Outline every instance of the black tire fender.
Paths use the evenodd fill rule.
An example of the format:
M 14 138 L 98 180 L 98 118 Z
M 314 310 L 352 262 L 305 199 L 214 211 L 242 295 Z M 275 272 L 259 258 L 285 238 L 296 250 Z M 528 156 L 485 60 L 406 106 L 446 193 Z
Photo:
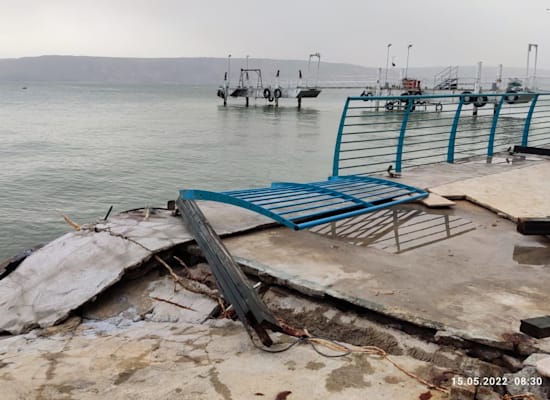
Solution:
M 487 104 L 488 100 L 488 97 L 486 96 L 479 96 L 474 103 L 475 106 L 479 108 L 483 107 Z
M 282 93 L 280 89 L 278 88 L 277 87 L 274 91 L 274 97 L 276 98 L 280 98 L 282 95 Z
M 516 94 L 515 94 L 516 92 L 512 90 L 512 91 L 507 92 L 507 94 L 504 98 L 504 101 L 508 104 L 514 104 L 519 98 L 520 97 Z
M 469 91 L 463 91 L 462 94 L 467 96 L 464 96 L 463 99 L 463 104 L 468 105 L 477 101 L 477 97 L 475 96 L 468 96 L 473 92 Z
M 271 92 L 269 88 L 265 88 L 263 91 L 263 94 L 264 98 L 268 98 L 271 97 Z

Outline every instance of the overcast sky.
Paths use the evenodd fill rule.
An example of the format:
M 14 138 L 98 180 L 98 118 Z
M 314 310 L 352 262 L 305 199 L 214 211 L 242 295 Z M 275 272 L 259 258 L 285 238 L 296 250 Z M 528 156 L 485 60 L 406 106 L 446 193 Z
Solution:
M 323 61 L 352 63 L 367 66 L 385 66 L 388 42 L 392 44 L 389 57 L 399 66 L 406 64 L 407 44 L 412 44 L 409 66 L 472 65 L 481 60 L 485 65 L 526 66 L 528 42 L 538 44 L 538 67 L 550 69 L 550 0 L 270 0 L 0 0 L 0 59 L 51 54 L 127 57 L 225 57 L 231 53 L 233 57 L 306 59 L 310 53 L 320 52 Z

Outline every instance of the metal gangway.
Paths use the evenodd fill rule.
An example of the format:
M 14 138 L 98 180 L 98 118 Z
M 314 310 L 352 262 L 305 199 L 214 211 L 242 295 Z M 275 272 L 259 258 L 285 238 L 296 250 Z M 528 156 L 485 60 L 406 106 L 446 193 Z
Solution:
M 433 89 L 436 90 L 456 90 L 458 87 L 458 66 L 449 66 L 434 76 L 434 80 Z

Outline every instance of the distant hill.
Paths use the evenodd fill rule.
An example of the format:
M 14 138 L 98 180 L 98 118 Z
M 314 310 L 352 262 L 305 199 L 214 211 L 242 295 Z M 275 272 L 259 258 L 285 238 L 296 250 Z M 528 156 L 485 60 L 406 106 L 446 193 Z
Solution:
M 223 58 L 118 58 L 75 56 L 41 56 L 15 59 L 0 59 L 0 81 L 45 81 L 151 83 L 170 82 L 192 84 L 212 84 L 221 83 L 229 61 Z M 274 78 L 277 70 L 280 70 L 280 80 L 298 80 L 298 70 L 302 70 L 305 79 L 308 67 L 307 61 L 289 60 L 249 59 L 249 68 L 258 68 L 262 70 L 263 79 L 270 83 Z M 326 63 L 322 62 L 319 75 L 320 80 L 348 80 L 359 77 L 361 80 L 375 73 L 375 69 L 348 64 Z M 231 58 L 231 78 L 234 82 L 238 77 L 240 68 L 245 68 L 246 59 Z M 316 64 L 312 61 L 310 78 L 315 79 L 317 70 Z M 251 80 L 256 78 L 249 74 Z
M 228 65 L 228 59 L 224 58 L 120 58 L 77 56 L 52 56 L 28 57 L 13 59 L 0 59 L 0 81 L 35 82 L 92 82 L 123 83 L 171 83 L 198 84 L 221 84 Z M 378 68 L 339 63 L 321 62 L 319 78 L 321 84 L 338 86 L 338 84 L 359 86 L 371 84 L 376 80 Z M 285 82 L 298 80 L 298 70 L 302 71 L 304 79 L 314 83 L 316 76 L 316 64 L 313 59 L 308 75 L 308 60 L 248 59 L 249 68 L 260 68 L 262 72 L 264 83 L 273 83 L 276 73 L 280 69 L 280 81 Z M 434 75 L 442 70 L 445 66 L 437 67 L 409 68 L 409 76 L 421 79 L 424 85 L 432 85 Z M 241 58 L 231 58 L 231 81 L 235 83 L 238 78 L 240 68 L 245 68 L 246 60 Z M 483 82 L 492 82 L 496 76 L 496 67 L 483 67 Z M 474 78 L 476 71 L 476 66 L 459 67 L 459 77 Z M 504 77 L 522 77 L 526 72 L 518 68 L 504 68 Z M 397 81 L 402 73 L 402 69 L 389 67 L 388 81 Z M 540 70 L 539 76 L 550 76 L 550 71 Z M 255 82 L 255 74 L 250 74 L 251 81 Z M 381 77 L 385 79 L 384 69 Z

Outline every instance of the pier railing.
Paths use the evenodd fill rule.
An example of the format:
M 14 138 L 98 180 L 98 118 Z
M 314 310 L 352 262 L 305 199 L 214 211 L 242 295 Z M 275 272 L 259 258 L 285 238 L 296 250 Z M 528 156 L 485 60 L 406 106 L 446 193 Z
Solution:
M 451 163 L 477 156 L 485 155 L 491 157 L 497 153 L 505 152 L 514 145 L 539 146 L 550 144 L 550 93 L 513 92 L 509 93 L 473 93 L 440 95 L 390 96 L 371 96 L 349 97 L 346 101 L 340 122 L 334 156 L 333 175 L 366 175 L 383 172 L 390 169 L 397 173 L 408 167 L 441 162 Z

